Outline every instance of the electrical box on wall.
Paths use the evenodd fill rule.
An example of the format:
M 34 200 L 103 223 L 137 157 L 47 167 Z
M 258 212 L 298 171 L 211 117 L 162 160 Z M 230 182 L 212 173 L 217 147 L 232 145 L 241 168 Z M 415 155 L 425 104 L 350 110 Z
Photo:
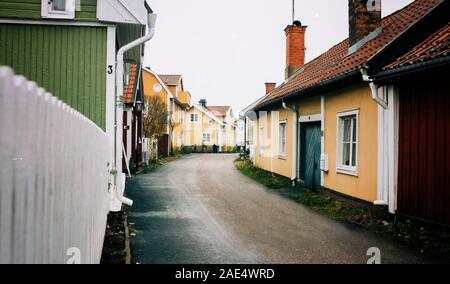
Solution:
M 328 172 L 329 168 L 328 167 L 328 155 L 326 154 L 322 154 L 320 158 L 320 167 L 322 171 L 327 172 Z

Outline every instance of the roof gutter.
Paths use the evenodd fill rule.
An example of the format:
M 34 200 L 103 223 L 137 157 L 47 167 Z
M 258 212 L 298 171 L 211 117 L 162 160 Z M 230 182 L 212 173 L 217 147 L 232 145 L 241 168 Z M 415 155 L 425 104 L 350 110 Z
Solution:
M 433 59 L 425 62 L 421 62 L 410 65 L 400 67 L 393 69 L 383 71 L 376 73 L 373 77 L 375 81 L 380 81 L 385 79 L 389 79 L 398 76 L 412 73 L 426 70 L 431 68 L 438 67 L 450 64 L 450 56 L 445 57 Z
M 375 84 L 373 79 L 368 76 L 368 69 L 363 67 L 363 68 L 360 69 L 362 74 L 363 81 L 369 83 L 370 89 L 371 89 L 372 97 L 373 100 L 384 109 L 388 109 L 388 102 L 387 102 L 382 98 L 380 97 L 379 90 L 379 86 L 376 84 Z
M 390 54 L 394 53 L 397 49 L 396 47 L 398 43 L 404 41 L 413 30 L 414 32 L 414 37 L 417 37 L 417 29 L 421 23 L 428 21 L 432 21 L 433 23 L 437 13 L 439 16 L 440 9 L 442 6 L 442 13 L 445 13 L 446 9 L 444 5 L 450 5 L 449 1 L 443 0 L 437 4 L 427 12 L 420 18 L 414 23 L 399 34 L 385 46 L 379 50 L 366 61 L 366 65 L 369 65 L 373 67 L 373 63 L 386 54 Z
M 124 66 L 124 53 L 145 43 L 153 38 L 155 32 L 156 14 L 150 13 L 148 16 L 148 31 L 146 35 L 120 48 L 116 57 L 116 96 L 115 100 L 114 123 L 114 159 L 113 163 L 114 183 L 114 187 L 115 197 L 122 203 L 132 207 L 133 201 L 123 196 L 123 190 L 118 188 L 118 176 L 122 173 L 118 171 L 118 167 L 121 163 L 122 155 L 122 147 L 119 148 L 118 144 L 122 145 L 122 141 L 118 141 L 119 133 L 123 130 L 118 128 L 119 123 L 122 125 L 118 118 L 120 116 L 119 112 L 123 113 L 123 88 Z

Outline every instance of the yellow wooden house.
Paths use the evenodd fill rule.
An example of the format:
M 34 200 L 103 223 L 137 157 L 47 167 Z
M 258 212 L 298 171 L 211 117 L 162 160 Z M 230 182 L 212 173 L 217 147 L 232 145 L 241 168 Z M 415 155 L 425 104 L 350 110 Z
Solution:
M 286 68 L 285 81 L 269 93 L 253 109 L 253 116 L 257 118 L 252 126 L 256 131 L 255 166 L 289 178 L 294 182 L 299 182 L 312 189 L 324 189 L 339 195 L 347 196 L 359 201 L 388 207 L 390 212 L 395 212 L 396 204 L 395 193 L 396 180 L 394 176 L 395 164 L 395 124 L 391 120 L 397 106 L 395 88 L 379 88 L 367 74 L 367 64 L 372 57 L 397 40 L 402 33 L 421 22 L 434 9 L 442 2 L 437 0 L 417 0 L 404 8 L 384 18 L 381 17 L 381 1 L 375 1 L 373 6 L 362 0 L 349 0 L 349 37 L 316 58 L 305 64 L 305 35 L 307 28 L 297 20 L 285 29 L 287 40 Z
M 165 104 L 167 108 L 168 117 L 167 118 L 167 125 L 164 132 L 160 134 L 158 141 L 158 150 L 159 154 L 168 156 L 174 151 L 180 150 L 183 144 L 184 138 L 184 127 L 186 111 L 191 105 L 191 97 L 190 93 L 184 90 L 182 75 L 159 75 L 157 74 L 149 68 L 143 68 L 143 81 L 144 93 L 146 97 L 159 96 Z

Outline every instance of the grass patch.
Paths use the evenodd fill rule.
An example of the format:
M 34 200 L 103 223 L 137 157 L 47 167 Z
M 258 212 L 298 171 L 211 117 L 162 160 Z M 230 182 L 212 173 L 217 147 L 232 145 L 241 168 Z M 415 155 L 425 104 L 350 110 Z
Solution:
M 284 177 L 276 175 L 258 168 L 254 167 L 251 161 L 247 160 L 237 160 L 235 163 L 236 168 L 243 174 L 264 185 L 270 188 L 275 189 L 279 189 L 284 187 L 288 187 L 290 184 L 290 180 Z
M 373 208 L 348 204 L 316 192 L 300 187 L 290 187 L 290 183 L 288 179 L 283 177 L 275 176 L 264 170 L 255 168 L 251 162 L 247 160 L 237 160 L 235 165 L 243 174 L 268 187 L 273 189 L 280 194 L 312 209 L 339 221 L 350 223 L 357 225 L 368 231 L 387 237 L 395 241 L 400 242 L 420 252 L 434 255 L 442 259 L 447 262 L 450 262 L 450 229 L 423 223 L 411 220 L 405 220 L 399 221 L 394 224 L 392 216 L 386 215 L 375 214 Z
M 181 158 L 181 155 L 173 155 L 175 156 L 164 157 L 143 166 L 142 174 L 147 174 L 152 172 L 163 165 L 173 161 L 177 160 Z

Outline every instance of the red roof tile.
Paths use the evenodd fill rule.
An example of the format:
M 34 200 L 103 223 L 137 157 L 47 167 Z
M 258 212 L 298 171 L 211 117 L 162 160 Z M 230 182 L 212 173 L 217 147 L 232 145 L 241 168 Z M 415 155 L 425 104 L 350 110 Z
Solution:
M 432 34 L 426 39 L 411 50 L 402 56 L 392 63 L 382 69 L 388 70 L 406 66 L 434 59 L 443 57 L 450 56 L 450 23 L 449 23 L 441 29 L 436 32 Z
M 139 76 L 138 71 L 138 64 L 129 64 L 129 84 L 124 86 L 123 99 L 125 104 L 126 103 L 133 103 L 134 98 L 137 90 L 137 86 L 139 78 L 137 77 Z
M 224 117 L 228 114 L 227 113 L 231 107 L 229 106 L 207 106 L 207 110 L 208 109 L 215 115 L 219 117 Z
M 180 84 L 181 78 L 183 76 L 179 75 L 158 75 L 164 83 L 168 86 L 176 86 Z
M 355 52 L 349 55 L 348 52 L 349 44 L 347 39 L 336 45 L 326 52 L 308 63 L 295 75 L 287 82 L 278 87 L 265 99 L 259 104 L 261 105 L 293 93 L 307 89 L 328 80 L 361 68 L 367 60 L 394 39 L 402 32 L 408 28 L 439 3 L 442 0 L 417 0 L 404 8 L 382 19 L 383 31 L 373 39 L 369 41 Z

